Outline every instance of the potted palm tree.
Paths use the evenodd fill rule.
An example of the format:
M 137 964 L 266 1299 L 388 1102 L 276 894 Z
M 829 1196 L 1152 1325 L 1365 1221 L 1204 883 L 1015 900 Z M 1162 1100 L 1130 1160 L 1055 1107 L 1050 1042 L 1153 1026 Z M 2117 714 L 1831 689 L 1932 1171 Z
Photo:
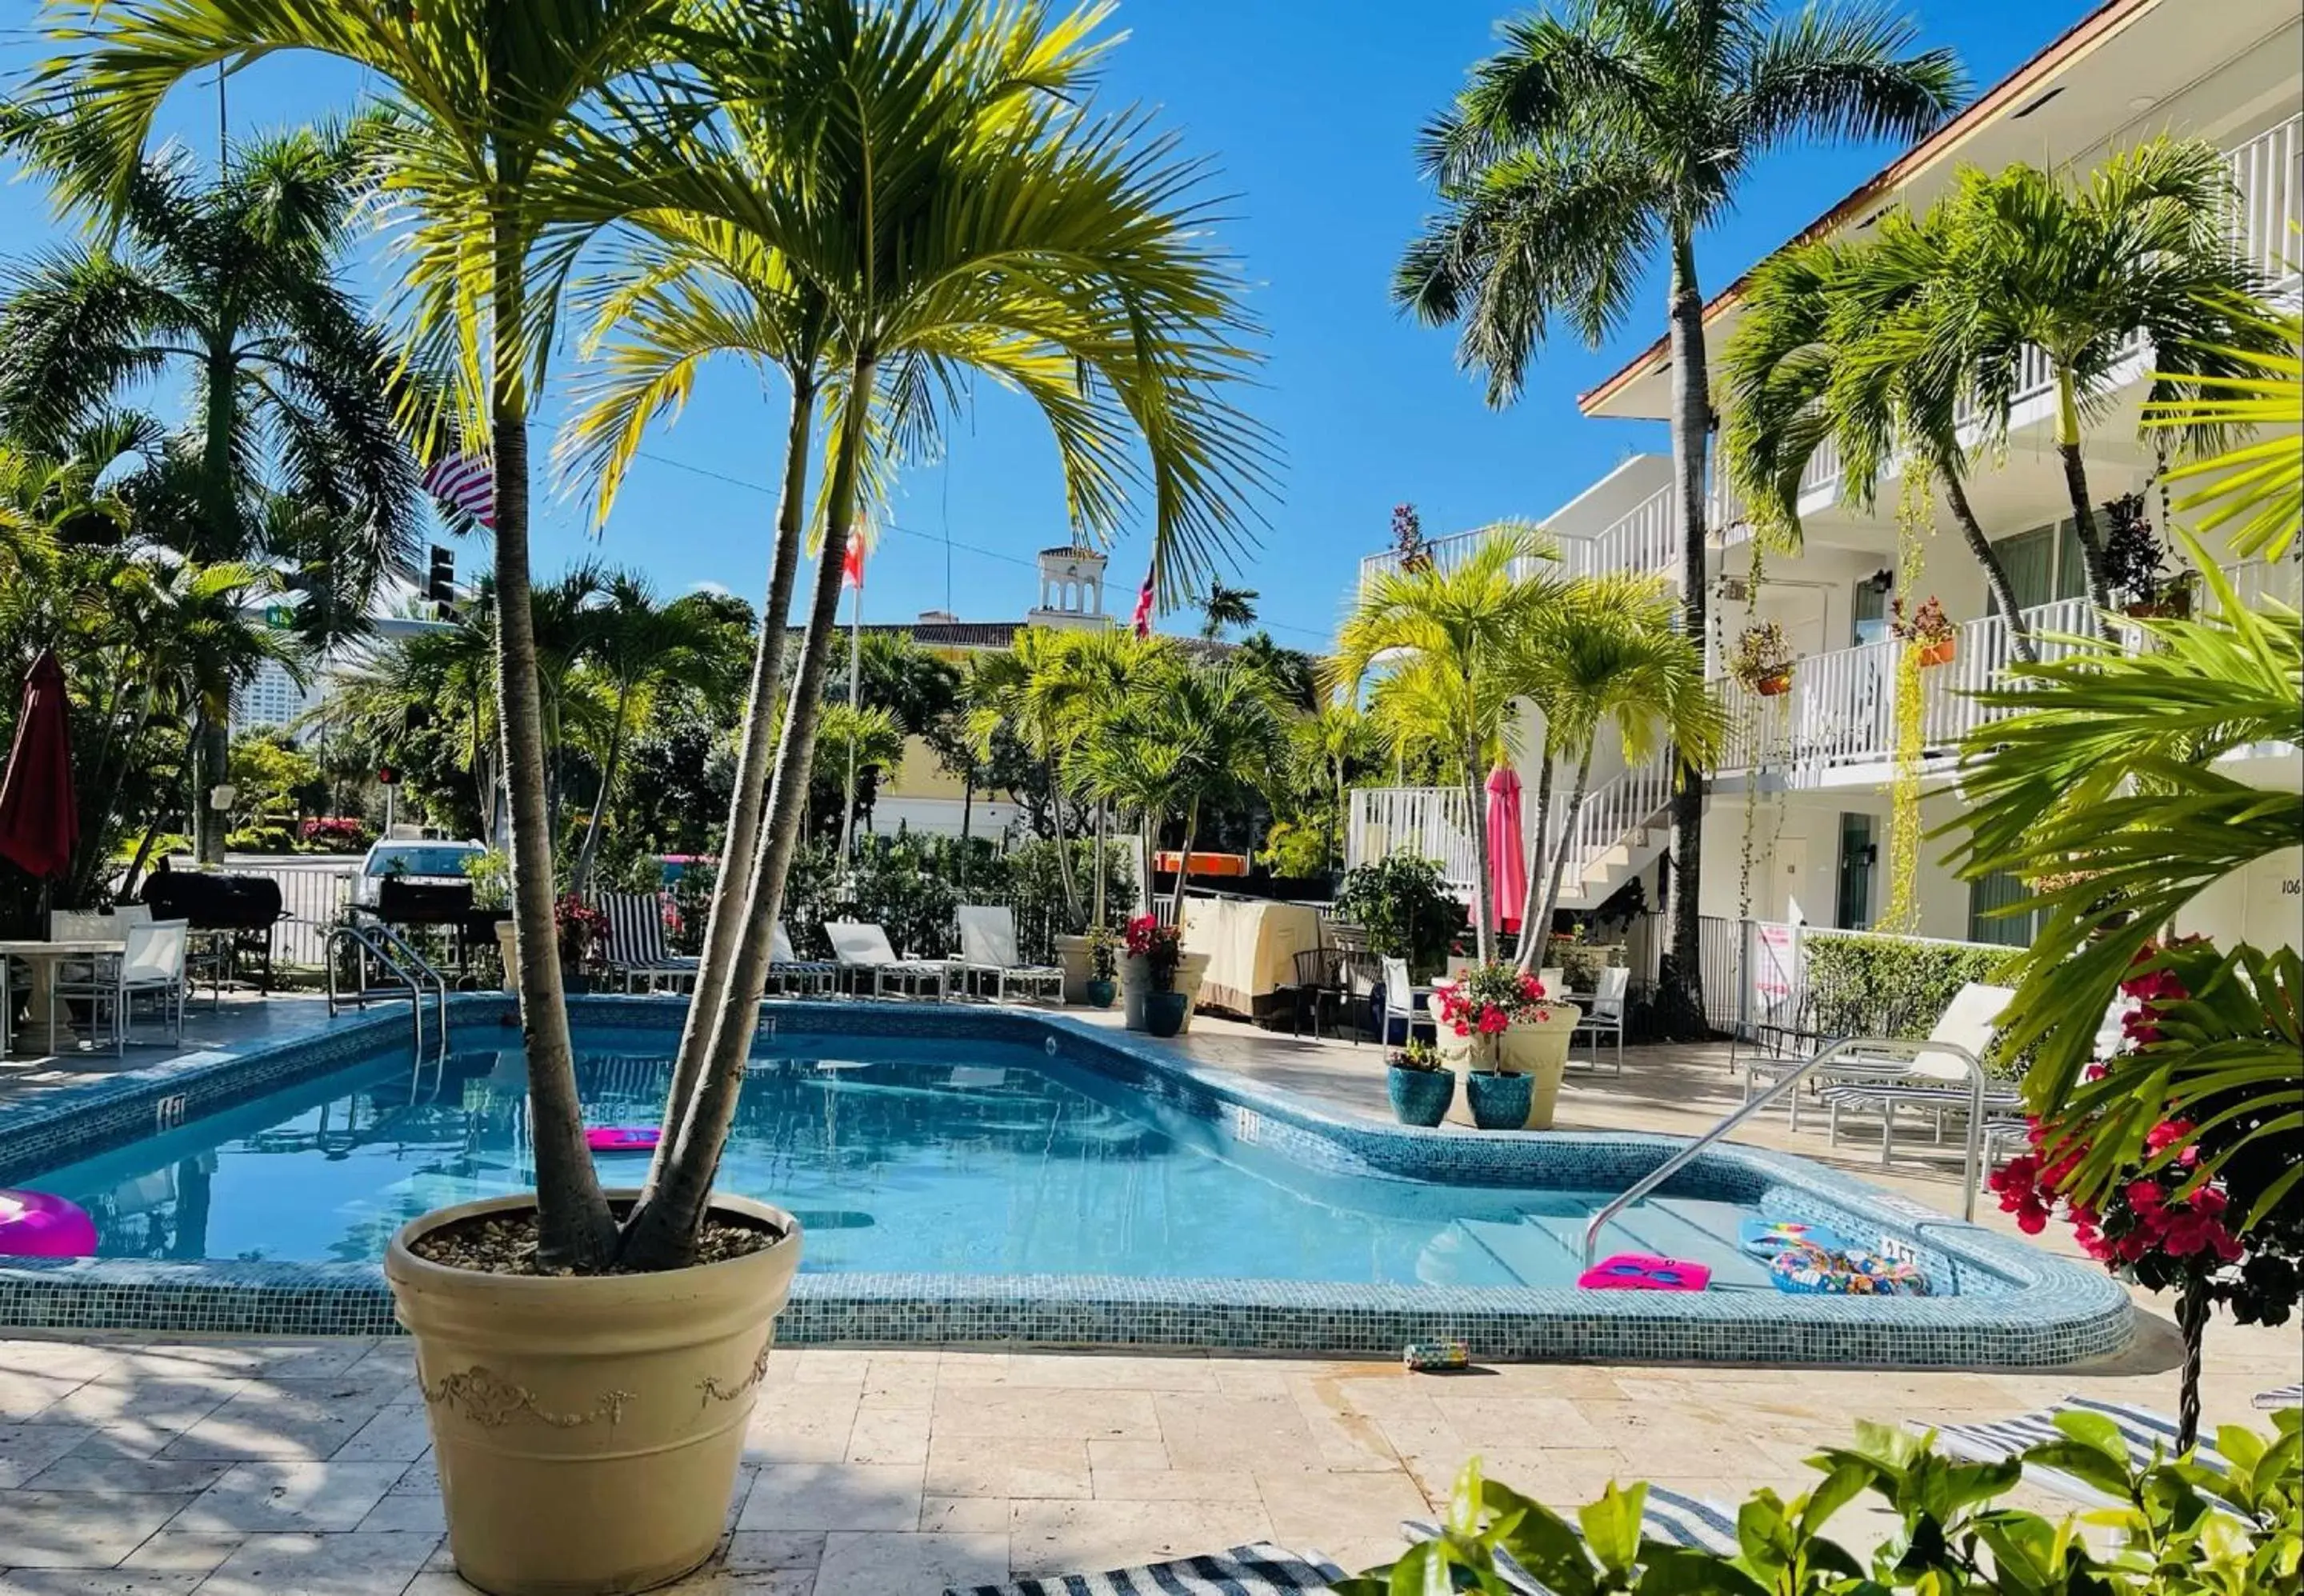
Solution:
M 1001 371 L 1059 365 L 1080 381 L 1027 386 L 1054 430 L 1081 536 L 1108 537 L 1139 508 L 1106 467 L 1121 428 L 1151 454 L 1154 559 L 1183 582 L 1205 580 L 1210 549 L 1238 535 L 1261 472 L 1255 427 L 1230 402 L 1248 340 L 1228 275 L 1190 196 L 1190 166 L 1080 104 L 1080 78 L 1110 38 L 1031 7 L 859 7 L 851 0 L 699 9 L 686 0 L 504 0 L 489 6 L 346 6 L 322 0 L 140 7 L 131 18 L 97 0 L 58 0 L 33 97 L 72 125 L 45 149 L 69 200 L 106 209 L 122 203 L 168 89 L 223 64 L 303 49 L 354 62 L 386 103 L 388 215 L 406 222 L 415 338 L 450 376 L 436 411 L 411 396 L 428 459 L 468 455 L 488 490 L 456 513 L 493 529 L 496 653 L 535 1192 L 421 1215 L 392 1239 L 385 1269 L 415 1349 L 458 1571 L 488 1592 L 628 1592 L 670 1582 L 706 1559 L 721 1538 L 745 1430 L 802 1243 L 791 1214 L 714 1188 L 741 1091 L 809 785 L 848 542 L 900 423 L 881 407 L 916 359 Z M 707 349 L 684 343 L 753 284 L 774 288 L 762 326 L 793 398 L 765 615 L 782 620 L 811 531 L 819 561 L 789 673 L 781 624 L 758 628 L 723 853 L 657 1156 L 641 1189 L 607 1190 L 590 1157 L 558 958 L 542 678 L 529 560 L 532 404 L 546 386 L 569 249 L 620 219 L 679 235 L 674 259 L 633 274 L 611 353 L 569 454 L 609 505 L 615 480 Z M 831 98 L 781 95 L 792 81 L 843 85 Z M 1005 193 L 1014 204 L 954 207 L 966 193 Z M 719 107 L 767 103 L 775 114 L 729 119 Z M 349 358 L 388 360 L 348 334 Z

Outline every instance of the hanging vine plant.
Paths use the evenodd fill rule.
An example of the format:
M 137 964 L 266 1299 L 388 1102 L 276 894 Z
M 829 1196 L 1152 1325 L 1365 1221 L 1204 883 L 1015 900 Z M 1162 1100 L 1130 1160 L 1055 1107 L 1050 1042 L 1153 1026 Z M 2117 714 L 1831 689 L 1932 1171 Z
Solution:
M 1894 776 L 1892 788 L 1889 889 L 1885 909 L 1876 929 L 1910 934 L 1918 925 L 1917 882 L 1922 832 L 1921 777 L 1925 708 L 1921 675 L 1925 658 L 1932 647 L 1904 617 L 1901 596 L 1893 603 L 1895 649 L 1893 671 Z M 1907 472 L 1899 501 L 1897 585 L 1910 592 L 1923 571 L 1926 538 L 1934 532 L 1933 508 L 1927 481 L 1919 472 Z M 1932 598 L 1913 618 L 1933 608 L 1937 621 L 1944 619 L 1941 606 Z

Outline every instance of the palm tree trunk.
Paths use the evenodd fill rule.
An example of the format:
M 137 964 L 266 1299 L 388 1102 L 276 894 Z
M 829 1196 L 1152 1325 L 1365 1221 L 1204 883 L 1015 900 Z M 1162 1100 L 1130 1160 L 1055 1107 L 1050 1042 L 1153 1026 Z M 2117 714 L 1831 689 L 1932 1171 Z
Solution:
M 1080 928 L 1080 896 L 1069 849 L 1069 840 L 1066 835 L 1063 796 L 1058 781 L 1056 763 L 1053 754 L 1044 756 L 1044 771 L 1050 805 L 1061 888 L 1064 897 L 1069 926 L 1075 930 Z
M 2070 373 L 2060 365 L 2057 370 L 2058 410 L 2055 441 L 2074 514 L 2076 536 L 2080 546 L 2089 598 L 2096 612 L 2091 626 L 2097 636 L 2109 636 L 2105 616 L 2112 606 L 2101 539 L 2096 527 L 2082 451 L 2076 398 Z
M 2011 577 L 1977 519 L 1958 474 L 1940 467 L 1938 474 L 1945 490 L 1948 502 L 1967 546 L 1982 568 L 1989 588 L 2007 623 L 2012 651 L 2021 663 L 2037 663 L 2037 649 L 2019 605 Z
M 676 1123 L 704 1065 L 732 969 L 744 911 L 759 866 L 762 818 L 772 760 L 776 701 L 792 592 L 805 534 L 808 471 L 811 450 L 816 387 L 807 374 L 795 374 L 793 403 L 788 424 L 785 464 L 755 660 L 748 691 L 731 805 L 721 849 L 722 864 L 710 899 L 697 980 L 685 1019 L 663 1119 L 667 1126 Z M 643 1189 L 643 1208 L 665 1176 L 673 1137 L 661 1137 Z
M 229 758 L 229 720 L 215 717 L 205 706 L 199 711 L 194 736 L 193 764 L 193 833 L 196 860 L 202 864 L 220 864 L 225 857 L 226 814 L 214 808 L 209 797 L 212 789 L 226 780 Z
M 1701 296 L 1691 236 L 1682 230 L 1673 238 L 1670 289 L 1669 350 L 1672 364 L 1672 454 L 1681 515 L 1684 633 L 1700 649 L 1707 637 L 1706 456 L 1712 420 Z M 1700 964 L 1700 872 L 1705 798 L 1703 772 L 1681 760 L 1672 807 L 1673 837 L 1671 955 L 1661 989 L 1661 1017 L 1670 1035 L 1684 1038 L 1700 1036 L 1704 1030 Z
M 619 761 L 631 691 L 630 681 L 619 683 L 609 743 L 603 760 L 597 789 L 588 819 L 587 829 L 571 872 L 570 892 L 581 897 L 589 887 L 606 812 Z
M 586 1145 L 558 957 L 551 842 L 546 802 L 546 756 L 529 561 L 529 466 L 524 394 L 515 353 L 523 338 L 518 276 L 524 263 L 514 250 L 500 245 L 496 276 L 492 420 L 496 480 L 495 575 L 498 602 L 497 655 L 499 721 L 511 808 L 511 893 L 520 967 L 520 1005 L 528 1065 L 531 1133 L 538 1180 L 538 1261 L 545 1268 L 597 1274 L 614 1257 L 615 1226 Z
M 1530 868 L 1527 873 L 1527 884 L 1520 917 L 1521 929 L 1516 966 L 1523 974 L 1533 971 L 1548 938 L 1549 917 L 1541 921 L 1535 919 L 1541 868 Z M 1529 849 L 1532 867 L 1540 867 L 1544 859 L 1554 779 L 1554 753 L 1553 732 L 1547 717 L 1538 774 L 1533 842 Z
M 1179 867 L 1172 894 L 1172 924 L 1181 932 L 1183 922 L 1183 912 L 1190 853 L 1196 840 L 1199 803 L 1195 799 L 1186 809 L 1182 836 L 1182 849 L 1179 856 Z
M 1099 797 L 1097 803 L 1095 840 L 1092 856 L 1093 880 L 1092 888 L 1092 924 L 1100 927 L 1106 922 L 1106 869 L 1105 859 L 1108 823 L 1108 810 L 1105 801 Z
M 1478 751 L 1476 743 L 1467 743 L 1464 755 L 1466 776 L 1463 788 L 1468 801 L 1470 827 L 1472 834 L 1475 865 L 1472 902 L 1477 956 L 1483 964 L 1490 961 L 1494 954 L 1495 911 L 1491 902 L 1489 844 L 1484 804 L 1481 800 Z
M 1548 880 L 1540 922 L 1548 928 L 1558 906 L 1562 882 L 1576 823 L 1587 794 L 1592 759 L 1592 748 L 1588 742 L 1580 760 L 1563 819 L 1561 836 L 1547 870 Z
M 709 1022 L 708 1039 L 690 1093 L 675 1108 L 664 1138 L 673 1149 L 661 1162 L 663 1174 L 628 1221 L 622 1251 L 624 1262 L 640 1270 L 679 1267 L 692 1261 L 706 1214 L 709 1193 L 733 1114 L 770 962 L 772 935 L 803 820 L 843 582 L 844 556 L 855 505 L 875 378 L 873 357 L 860 352 L 849 375 L 807 628 L 790 689 L 757 863 L 751 872 L 727 974 Z

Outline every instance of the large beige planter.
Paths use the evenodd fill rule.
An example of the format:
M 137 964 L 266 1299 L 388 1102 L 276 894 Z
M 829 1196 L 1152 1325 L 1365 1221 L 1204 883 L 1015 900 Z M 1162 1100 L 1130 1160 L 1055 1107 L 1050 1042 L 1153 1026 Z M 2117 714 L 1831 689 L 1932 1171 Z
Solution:
M 1144 958 L 1124 954 L 1117 960 L 1126 1030 L 1145 1031 L 1145 994 L 1149 989 L 1149 976 Z M 1210 962 L 1210 955 L 1204 953 L 1184 952 L 1175 979 L 1175 989 L 1187 996 L 1186 1015 L 1179 1035 L 1189 1033 L 1200 985 Z
M 676 1579 L 710 1558 L 723 1532 L 750 1412 L 801 1249 L 800 1227 L 787 1212 L 745 1199 L 716 1194 L 714 1207 L 777 1226 L 784 1238 L 764 1251 L 713 1265 L 657 1274 L 572 1278 L 504 1277 L 453 1269 L 421 1260 L 408 1249 L 410 1240 L 462 1217 L 531 1207 L 532 1194 L 462 1204 L 419 1218 L 394 1237 L 385 1264 L 400 1320 L 412 1333 L 456 1569 L 467 1582 L 496 1596 L 597 1596 L 648 1590 Z
M 1091 976 L 1093 964 L 1089 938 L 1086 936 L 1058 935 L 1054 939 L 1055 956 L 1063 976 L 1062 993 L 1064 1004 L 1083 1005 L 1088 1002 L 1087 984 Z
M 517 992 L 519 989 L 520 964 L 515 925 L 512 920 L 507 919 L 496 923 L 495 931 L 498 943 L 504 972 L 503 989 L 507 992 Z
M 1541 1024 L 1515 1023 L 1504 1034 L 1501 1057 L 1507 1073 L 1533 1075 L 1529 1113 L 1524 1128 L 1540 1130 L 1552 1128 L 1572 1034 L 1582 1011 L 1573 1004 L 1550 1003 L 1548 1020 Z M 1443 1061 L 1461 1074 L 1468 1070 L 1472 1039 L 1456 1037 L 1445 1025 L 1438 1028 L 1439 1052 Z M 1447 1118 L 1450 1123 L 1472 1125 L 1468 1094 L 1461 1091 L 1452 1101 Z

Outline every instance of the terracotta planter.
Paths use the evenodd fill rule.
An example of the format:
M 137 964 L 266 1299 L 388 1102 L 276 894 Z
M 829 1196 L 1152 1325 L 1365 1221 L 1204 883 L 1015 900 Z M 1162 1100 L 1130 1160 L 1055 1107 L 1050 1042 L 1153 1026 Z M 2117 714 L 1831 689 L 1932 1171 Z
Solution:
M 1792 681 L 1792 675 L 1789 667 L 1760 677 L 1755 684 L 1758 694 L 1766 697 L 1782 696 L 1789 692 Z
M 1427 1127 L 1437 1126 L 1446 1116 L 1455 1094 L 1456 1080 L 1454 1073 L 1449 1069 L 1422 1070 L 1388 1065 L 1387 1095 L 1397 1118 L 1405 1125 Z
M 1120 983 L 1126 1030 L 1147 1030 L 1145 1002 L 1150 984 L 1145 959 L 1123 954 L 1119 962 Z M 1188 1034 L 1199 989 L 1209 963 L 1208 954 L 1186 952 L 1173 981 L 1173 989 L 1186 998 L 1185 1014 L 1177 1034 Z
M 1918 663 L 1923 669 L 1951 663 L 1956 656 L 1957 637 L 1947 637 L 1919 646 Z
M 495 928 L 504 972 L 504 991 L 517 992 L 519 986 L 520 965 L 515 925 L 511 919 L 498 921 Z
M 399 1318 L 412 1334 L 457 1572 L 493 1596 L 583 1596 L 644 1591 L 676 1579 L 710 1558 L 724 1529 L 749 1419 L 801 1249 L 800 1227 L 788 1213 L 743 1198 L 715 1196 L 715 1208 L 778 1227 L 784 1239 L 745 1258 L 660 1274 L 558 1278 L 493 1276 L 434 1265 L 409 1251 L 410 1241 L 459 1218 L 532 1207 L 532 1193 L 461 1204 L 417 1218 L 393 1238 L 385 1264 Z

